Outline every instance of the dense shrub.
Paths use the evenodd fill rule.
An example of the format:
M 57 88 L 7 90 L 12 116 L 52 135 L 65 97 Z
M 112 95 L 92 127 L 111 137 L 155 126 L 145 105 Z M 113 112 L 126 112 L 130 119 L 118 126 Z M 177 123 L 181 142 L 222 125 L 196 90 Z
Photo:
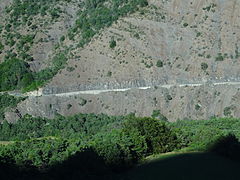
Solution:
M 110 42 L 110 45 L 109 45 L 111 49 L 114 49 L 116 46 L 117 45 L 115 40 L 113 38 Z
M 191 136 L 191 140 L 192 142 L 188 145 L 190 149 L 194 150 L 195 151 L 204 151 L 208 149 L 208 146 L 214 143 L 222 136 L 223 136 L 223 132 L 219 129 L 214 128 L 210 127 L 206 129 L 199 128 L 196 132 L 197 133 Z
M 25 85 L 23 90 L 24 92 L 36 90 L 38 87 L 43 86 L 46 82 L 52 78 L 57 74 L 59 70 L 64 68 L 66 64 L 67 61 L 66 52 L 62 52 L 64 53 L 60 53 L 53 57 L 52 62 L 52 66 L 49 67 L 33 74 L 33 76 L 34 80 L 29 84 L 26 87 Z
M 163 121 L 159 121 L 155 119 L 149 118 L 137 118 L 133 116 L 134 117 L 129 117 L 129 118 L 124 124 L 123 131 L 127 133 L 137 131 L 140 135 L 144 136 L 147 144 L 147 151 L 149 154 L 154 153 L 159 153 L 168 152 L 173 150 L 177 147 L 179 143 L 176 135 L 174 131 L 166 125 Z
M 231 158 L 238 157 L 239 146 L 238 139 L 240 137 L 239 128 L 240 121 L 237 119 L 213 119 L 206 121 L 179 121 L 175 123 L 166 122 L 151 118 L 139 118 L 132 115 L 124 117 L 112 117 L 101 114 L 100 115 L 88 114 L 80 114 L 70 117 L 64 117 L 60 115 L 53 119 L 39 118 L 34 118 L 28 115 L 22 118 L 15 124 L 10 124 L 5 121 L 0 126 L 0 140 L 8 141 L 8 145 L 0 146 L 0 163 L 16 165 L 24 168 L 48 170 L 57 164 L 58 168 L 65 167 L 67 172 L 72 171 L 65 166 L 72 166 L 74 162 L 80 162 L 73 157 L 82 157 L 86 149 L 91 149 L 91 153 L 99 160 L 103 160 L 103 167 L 110 168 L 116 170 L 122 170 L 133 165 L 143 158 L 151 154 L 167 152 L 180 149 L 185 146 L 191 149 L 187 150 L 210 151 Z M 86 167 L 80 165 L 76 167 L 87 171 L 91 169 L 95 171 L 96 166 L 92 167 L 92 165 L 86 161 L 87 165 Z M 52 175 L 56 176 L 57 169 L 53 168 Z M 226 135 L 235 133 L 229 137 Z
M 160 68 L 163 67 L 163 62 L 160 60 L 158 60 L 156 64 L 156 66 Z
M 23 61 L 19 59 L 14 58 L 10 60 L 8 60 L 6 61 L 1 64 L 0 65 L 0 75 L 1 73 L 0 80 L 0 91 L 7 91 L 16 89 L 20 89 L 27 86 L 32 83 L 33 79 L 33 74 L 30 69 L 28 64 Z
M 218 55 L 215 59 L 215 61 L 224 61 L 225 57 L 221 54 L 223 53 L 218 53 Z
M 3 163 L 8 163 L 12 162 L 17 165 L 25 168 L 29 168 L 33 167 L 41 169 L 45 169 L 49 167 L 67 159 L 70 155 L 74 154 L 78 151 L 81 151 L 81 145 L 79 145 L 76 149 L 74 143 L 70 144 L 67 140 L 52 138 L 54 139 L 48 138 L 42 138 L 44 139 L 39 139 L 29 140 L 21 142 L 16 142 L 0 148 L 0 159 L 4 159 Z
M 4 48 L 4 45 L 0 42 L 0 50 L 1 52 Z
M 73 179 L 85 179 L 89 180 L 104 179 L 110 179 L 108 178 L 114 175 L 110 168 L 106 166 L 104 160 L 91 148 L 81 148 L 73 155 L 68 156 L 67 159 L 63 160 L 67 151 L 69 151 L 70 145 L 66 148 L 61 147 L 63 144 L 65 147 L 65 140 L 61 141 L 58 143 L 47 140 L 42 141 L 38 140 L 38 141 L 31 142 L 30 148 L 37 148 L 31 152 L 31 149 L 20 148 L 24 146 L 22 144 L 14 150 L 21 150 L 15 152 L 10 149 L 6 150 L 6 154 L 12 152 L 11 156 L 5 155 L 1 158 L 2 153 L 0 150 L 0 179 L 22 179 L 26 180 L 39 179 L 51 180 L 56 179 L 66 180 Z M 46 163 L 51 162 L 55 164 L 48 168 L 42 166 L 37 167 L 32 164 L 37 159 L 41 164 L 50 165 Z M 46 147 L 46 143 L 49 147 L 43 149 L 39 148 L 42 145 Z M 19 165 L 14 164 L 15 159 L 18 160 Z M 25 158 L 29 155 L 32 156 L 29 158 Z M 60 153 L 55 150 L 59 149 Z M 34 153 L 39 151 L 41 153 Z M 11 147 L 18 145 L 16 144 Z M 51 151 L 51 146 L 53 148 Z M 33 155 L 37 157 L 33 157 Z M 25 156 L 22 158 L 20 157 Z
M 85 6 L 84 10 L 79 13 L 79 18 L 77 19 L 75 27 L 73 29 L 70 34 L 72 34 L 73 38 L 76 34 L 80 32 L 81 34 L 81 39 L 79 43 L 79 46 L 83 46 L 90 41 L 92 37 L 96 34 L 102 29 L 109 26 L 120 17 L 129 14 L 127 13 L 132 13 L 137 10 L 138 10 L 139 7 L 143 7 L 148 5 L 148 4 L 147 0 L 132 0 L 128 1 L 124 0 L 116 0 L 112 1 L 108 0 L 100 0 L 98 1 L 88 0 L 86 1 L 85 2 Z M 113 41 L 110 45 L 111 47 L 115 47 L 115 43 Z
M 105 160 L 107 164 L 113 168 L 122 168 L 131 166 L 135 163 L 139 161 L 143 157 L 147 150 L 147 145 L 145 139 L 145 137 L 141 135 L 137 131 L 133 132 L 127 132 L 131 134 L 126 134 L 124 131 L 120 130 L 113 130 L 110 132 L 98 134 L 94 137 L 94 139 L 91 143 L 101 157 Z
M 39 15 L 44 16 L 48 14 L 48 13 L 52 16 L 53 20 L 54 18 L 58 18 L 61 12 L 59 9 L 55 8 L 54 7 L 54 2 L 60 1 L 58 0 L 30 0 L 32 1 L 26 0 L 14 0 L 12 4 L 12 5 L 7 8 L 7 11 L 10 15 L 10 22 L 13 22 L 15 26 L 16 25 L 20 25 L 22 23 L 27 23 L 31 22 L 33 16 Z
M 151 117 L 157 119 L 167 122 L 168 120 L 161 112 L 160 110 L 153 110 Z
M 103 158 L 106 164 L 114 169 L 123 169 L 133 165 L 147 155 L 154 153 L 165 152 L 174 150 L 178 145 L 178 140 L 174 131 L 163 122 L 150 118 L 138 118 L 132 115 L 125 117 L 112 117 L 104 115 L 84 114 L 81 114 L 70 117 L 57 116 L 55 119 L 36 118 L 26 115 L 14 124 L 10 124 L 5 121 L 0 126 L 0 140 L 9 141 L 13 141 L 20 140 L 20 142 L 11 144 L 6 146 L 0 147 L 0 155 L 2 152 L 2 157 L 6 156 L 7 154 L 11 156 L 10 160 L 17 164 L 41 168 L 49 167 L 55 163 L 60 162 L 79 151 L 83 148 L 86 147 L 92 148 L 101 158 Z
M 120 123 L 122 122 L 124 117 L 119 116 L 113 117 L 101 114 L 100 115 L 88 114 L 78 114 L 71 117 L 56 116 L 54 119 L 49 119 L 37 117 L 34 117 L 27 115 L 18 120 L 15 124 L 12 124 L 5 122 L 5 125 L 0 123 L 0 141 L 3 140 L 13 141 L 18 140 L 24 140 L 34 138 L 46 137 L 50 136 L 66 138 L 71 138 L 83 136 L 92 136 L 103 131 L 103 132 L 114 128 L 120 127 Z M 10 129 L 4 130 L 4 126 L 8 126 Z
M 214 118 L 210 120 L 187 120 L 177 121 L 176 123 L 172 123 L 171 126 L 180 130 L 180 134 L 184 146 L 190 147 L 191 150 L 207 150 L 208 146 L 213 143 L 218 139 L 223 136 L 225 136 L 229 134 L 234 134 L 239 140 L 240 136 L 240 121 L 239 119 L 229 118 L 220 118 L 218 119 Z
M 206 63 L 201 63 L 201 69 L 205 71 L 206 70 L 208 69 L 208 64 Z

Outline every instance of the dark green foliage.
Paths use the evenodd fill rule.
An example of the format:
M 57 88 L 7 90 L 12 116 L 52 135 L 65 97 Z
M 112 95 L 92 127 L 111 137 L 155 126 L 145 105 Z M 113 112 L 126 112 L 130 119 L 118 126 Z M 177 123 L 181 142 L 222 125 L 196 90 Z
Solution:
M 75 70 L 75 68 L 73 67 L 67 67 L 66 71 L 67 70 L 69 72 L 71 72 Z
M 111 117 L 103 114 L 99 115 L 89 114 L 79 114 L 74 116 L 70 117 L 57 116 L 55 119 L 35 118 L 31 116 L 27 115 L 19 120 L 14 124 L 9 124 L 10 129 L 7 129 L 12 136 L 5 136 L 5 133 L 0 133 L 0 141 L 3 140 L 5 141 L 23 140 L 34 138 L 47 137 L 52 136 L 56 137 L 69 138 L 73 138 L 76 136 L 92 136 L 98 133 L 120 126 L 119 123 L 123 121 L 124 117 Z M 0 125 L 0 132 L 2 132 L 3 125 Z
M 7 157 L 15 164 L 25 167 L 33 167 L 43 169 L 49 168 L 56 163 L 60 163 L 70 156 L 80 152 L 83 148 L 88 147 L 92 148 L 105 162 L 110 167 L 114 169 L 123 169 L 133 165 L 147 155 L 154 153 L 170 151 L 178 147 L 178 141 L 175 132 L 164 123 L 152 118 L 138 118 L 133 116 L 121 117 L 111 117 L 104 115 L 84 114 L 81 114 L 70 117 L 59 116 L 54 119 L 34 118 L 28 115 L 22 118 L 14 124 L 10 124 L 5 121 L 4 123 L 0 125 L 0 140 L 5 141 L 12 141 L 21 140 L 19 142 L 0 147 L 0 157 Z
M 1 23 L 0 25 L 0 33 L 2 33 L 3 29 L 3 25 Z
M 8 32 L 12 31 L 11 30 L 12 25 L 10 24 L 6 24 L 5 26 L 5 30 Z
M 0 158 L 10 156 L 11 160 L 9 161 L 12 161 L 17 165 L 27 168 L 32 167 L 36 167 L 42 169 L 43 169 L 49 166 L 53 165 L 60 160 L 65 160 L 70 152 L 68 152 L 69 143 L 65 140 L 57 139 L 52 139 L 48 138 L 50 139 L 42 139 L 36 140 L 38 139 L 22 142 L 18 142 L 4 146 L 0 148 Z
M 50 11 L 50 16 L 51 14 L 52 19 L 56 19 L 60 17 L 60 13 L 62 12 L 60 8 L 55 8 Z
M 132 132 L 137 132 L 141 135 L 144 136 L 147 144 L 147 151 L 149 154 L 154 153 L 159 153 L 168 152 L 173 150 L 177 148 L 179 142 L 178 141 L 177 136 L 173 130 L 167 126 L 164 122 L 156 120 L 157 119 L 147 118 L 137 118 L 133 116 L 134 117 L 129 117 L 129 118 L 124 124 L 124 129 L 123 127 L 124 132 L 128 133 L 129 131 Z
M 64 53 L 60 53 L 55 56 L 54 57 L 52 61 L 52 66 L 42 70 L 36 73 L 34 73 L 34 81 L 33 81 L 27 86 L 25 86 L 23 90 L 24 92 L 31 91 L 35 90 L 41 86 L 42 86 L 49 80 L 58 73 L 59 70 L 64 68 L 66 64 L 67 61 L 66 52 L 62 52 Z
M 196 37 L 200 37 L 202 33 L 201 32 L 197 32 Z
M 163 67 L 163 62 L 160 60 L 158 60 L 156 64 L 156 66 L 160 68 Z
M 237 60 L 240 56 L 239 48 L 237 47 L 236 46 L 235 53 L 235 57 Z
M 197 151 L 203 151 L 207 150 L 208 146 L 213 143 L 220 137 L 224 134 L 223 133 L 221 130 L 213 128 L 214 127 L 208 127 L 210 128 L 202 129 L 197 130 L 196 134 L 191 136 L 191 141 L 192 141 L 189 145 L 190 149 Z
M 54 19 L 59 18 L 62 12 L 60 8 L 55 6 L 59 1 L 65 1 L 69 2 L 69 0 L 31 0 L 33 1 L 25 0 L 13 0 L 10 6 L 5 9 L 10 16 L 9 23 L 5 26 L 5 30 L 9 33 L 3 35 L 5 39 L 4 46 L 1 42 L 0 47 L 0 53 L 6 44 L 7 45 L 15 49 L 17 51 L 9 50 L 5 56 L 5 60 L 12 61 L 16 58 L 20 59 L 22 63 L 25 62 L 34 60 L 29 51 L 34 42 L 35 34 L 22 35 L 14 30 L 24 23 L 34 29 L 38 28 L 37 24 L 32 24 L 34 17 L 40 14 L 44 16 L 48 14 Z M 65 56 L 68 53 L 63 52 L 64 55 L 60 54 L 56 55 L 53 60 L 53 64 L 51 67 L 36 73 L 30 75 L 29 71 L 22 70 L 20 73 L 22 77 L 18 78 L 18 82 L 23 76 L 23 82 L 19 83 L 9 83 L 9 88 L 3 83 L 0 82 L 0 84 L 5 87 L 0 87 L 0 91 L 7 90 L 15 90 L 22 89 L 23 91 L 27 91 L 36 90 L 40 86 L 45 85 L 46 81 L 52 78 L 59 70 L 63 68 L 67 60 Z M 15 63 L 15 68 L 22 69 L 22 64 Z M 7 70 L 2 66 L 0 66 L 0 72 Z M 11 77 L 7 77 L 3 77 L 6 81 L 13 78 Z M 24 66 L 28 64 L 25 63 Z
M 134 36 L 136 39 L 140 39 L 140 37 L 139 33 L 135 33 Z
M 209 12 L 212 8 L 212 12 L 213 10 L 217 5 L 213 3 L 212 3 L 208 6 L 203 8 L 203 10 L 208 11 Z
M 21 38 L 19 40 L 18 44 L 16 46 L 18 51 L 24 53 L 26 53 L 30 48 L 30 47 L 33 43 L 35 36 L 33 35 L 24 35 L 26 36 L 21 36 Z M 25 59 L 24 57 L 21 58 Z
M 54 3 L 60 1 L 58 0 L 14 0 L 11 6 L 7 8 L 7 13 L 11 14 L 10 15 L 10 22 L 11 22 L 15 25 L 13 26 L 18 26 L 22 24 L 26 24 L 31 25 L 32 19 L 32 17 L 40 14 L 42 16 L 49 14 L 51 15 L 52 19 L 59 18 L 60 16 L 61 10 L 58 8 L 54 8 Z
M 112 76 L 112 72 L 110 71 L 107 72 L 107 77 L 111 77 Z
M 23 92 L 27 92 L 36 90 L 37 89 L 45 84 L 45 81 L 33 81 L 32 83 L 23 89 Z
M 68 110 L 72 108 L 72 105 L 70 104 L 68 104 L 67 107 Z
M 188 27 L 189 24 L 188 23 L 184 23 L 183 25 L 184 27 Z
M 0 80 L 0 91 L 6 91 L 18 89 L 21 89 L 29 85 L 33 80 L 33 74 L 30 69 L 28 64 L 21 60 L 14 58 L 13 59 L 6 61 L 1 64 L 0 65 L 0 75 L 1 73 Z
M 100 134 L 97 134 L 94 139 L 93 142 L 91 142 L 98 153 L 105 161 L 110 167 L 115 168 L 122 168 L 131 166 L 136 163 L 140 159 L 143 157 L 147 150 L 147 145 L 144 136 L 140 135 L 138 131 L 125 132 L 123 129 L 123 131 L 119 129 L 120 130 L 113 130 L 109 132 Z
M 60 39 L 61 43 L 62 42 L 65 40 L 65 36 L 62 36 Z
M 79 105 L 82 106 L 86 105 L 87 104 L 87 100 L 86 100 L 82 98 L 80 98 L 80 100 Z
M 191 148 L 188 150 L 207 150 L 228 157 L 232 158 L 231 154 L 237 155 L 239 146 L 238 139 L 240 135 L 239 129 L 240 123 L 239 119 L 213 119 L 206 121 L 181 121 L 174 123 L 168 123 L 150 118 L 139 118 L 132 115 L 124 117 L 111 117 L 104 115 L 84 114 L 81 114 L 70 117 L 57 116 L 55 119 L 34 118 L 28 115 L 22 118 L 15 124 L 10 124 L 5 121 L 0 127 L 0 140 L 10 141 L 8 145 L 4 145 L 0 146 L 0 160 L 1 164 L 8 164 L 17 165 L 22 168 L 34 170 L 39 169 L 47 172 L 48 177 L 68 179 L 64 173 L 69 173 L 75 176 L 88 178 L 89 173 L 98 174 L 103 171 L 109 173 L 113 169 L 118 171 L 130 167 L 146 156 L 155 153 L 167 152 L 180 149 L 185 146 Z M 92 163 L 88 163 L 84 157 L 89 158 L 102 167 L 100 169 Z M 234 133 L 235 136 L 226 136 L 230 133 Z M 75 165 L 83 160 L 84 164 Z M 93 159 L 86 155 L 89 153 L 92 155 Z M 16 140 L 22 140 L 18 142 L 10 142 Z M 81 158 L 78 161 L 75 157 Z M 79 175 L 79 170 L 83 171 Z
M 120 131 L 115 131 L 118 133 L 104 133 L 110 131 L 115 128 L 120 128 L 120 123 L 123 119 L 123 117 L 111 117 L 104 115 L 82 114 L 81 114 L 66 118 L 62 116 L 59 116 L 52 120 L 40 118 L 34 118 L 28 115 L 19 120 L 16 124 L 10 124 L 5 121 L 0 126 L 0 132 L 1 140 L 7 141 L 14 140 L 21 140 L 19 142 L 0 147 L 0 157 L 8 157 L 12 163 L 25 168 L 36 168 L 45 169 L 50 167 L 57 163 L 60 163 L 70 156 L 72 156 L 86 147 L 93 147 L 99 155 L 103 157 L 107 164 L 119 167 L 116 163 L 116 157 L 113 155 L 119 151 L 115 148 L 116 152 L 112 152 L 109 148 L 111 145 L 114 149 L 115 144 L 119 142 L 122 147 L 121 151 L 123 151 L 123 164 L 132 162 L 130 159 L 129 153 L 135 152 L 132 144 L 140 140 L 138 139 L 134 140 L 128 137 L 121 135 Z M 110 146 L 106 146 L 107 139 L 110 140 L 108 144 Z M 131 145 L 132 151 L 128 151 Z M 106 154 L 103 152 L 110 152 Z M 114 138 L 115 136 L 120 138 Z
M 117 44 L 115 40 L 113 38 L 110 42 L 109 48 L 110 47 L 112 49 L 114 49 L 115 48 Z
M 171 101 L 173 99 L 171 95 L 169 94 L 167 94 L 166 97 L 166 101 Z
M 0 52 L 4 49 L 4 45 L 0 42 Z
M 218 61 L 224 61 L 225 57 L 221 54 L 223 53 L 218 53 L 218 55 L 215 60 Z
M 65 65 L 67 61 L 67 58 L 65 54 L 63 53 L 65 52 L 61 53 L 60 53 L 56 55 L 53 59 L 53 64 L 52 71 L 55 73 L 59 72 L 57 71 L 61 69 L 65 66 Z
M 224 116 L 228 117 L 232 115 L 232 107 L 225 107 L 224 110 Z
M 201 106 L 198 104 L 195 105 L 195 110 L 198 110 L 196 111 L 200 110 Z
M 9 153 L 11 152 L 19 157 L 14 157 L 8 156 L 0 157 L 0 179 L 12 179 L 16 180 L 20 179 L 29 180 L 36 179 L 53 180 L 62 179 L 60 180 L 79 179 L 95 180 L 100 179 L 117 179 L 115 178 L 109 178 L 115 175 L 108 166 L 107 167 L 103 159 L 91 148 L 83 148 L 78 149 L 74 155 L 70 155 L 66 160 L 63 160 L 65 156 L 64 154 L 68 154 L 68 152 L 71 152 L 69 145 L 66 144 L 66 140 L 57 140 L 58 143 L 50 140 L 35 140 L 31 142 L 30 148 L 37 148 L 32 152 L 38 151 L 38 153 L 34 153 L 35 157 L 31 156 L 33 161 L 26 159 L 25 157 L 33 154 L 29 151 L 25 151 L 24 145 L 17 146 L 15 152 L 9 149 L 5 151 Z M 48 170 L 46 167 L 40 167 L 36 168 L 32 163 L 37 159 L 43 162 L 43 164 L 50 161 L 54 163 Z M 18 165 L 14 164 L 15 158 L 22 165 Z M 41 145 L 45 146 L 46 148 L 44 150 L 40 149 Z M 23 155 L 26 161 L 21 160 Z M 12 146 L 12 150 L 17 145 L 16 144 Z M 53 147 L 51 152 L 51 146 Z M 60 158 L 63 161 L 59 161 Z M 49 147 L 46 147 L 47 144 Z
M 201 69 L 205 71 L 206 70 L 208 69 L 208 64 L 206 63 L 201 63 Z
M 233 134 L 238 138 L 240 138 L 240 123 L 239 119 L 228 118 L 224 118 L 218 119 L 215 118 L 210 120 L 192 121 L 187 120 L 183 121 L 177 121 L 176 123 L 170 124 L 173 126 L 180 129 L 180 135 L 182 140 L 183 146 L 186 146 L 190 148 L 190 150 L 207 150 L 208 146 L 213 143 L 221 137 L 229 134 Z
M 154 110 L 152 113 L 151 117 L 154 118 L 164 121 L 166 121 L 167 123 L 168 120 L 161 112 L 160 110 Z
M 139 7 L 143 7 L 148 5 L 147 1 L 145 0 L 129 0 L 131 1 L 123 0 L 112 0 L 114 1 L 106 0 L 102 0 L 96 1 L 90 0 L 86 0 L 85 3 L 85 9 L 79 13 L 79 17 L 77 21 L 76 22 L 76 26 L 72 29 L 70 33 L 72 37 L 71 39 L 78 33 L 80 32 L 82 36 L 80 42 L 79 41 L 79 46 L 83 46 L 90 41 L 92 37 L 96 34 L 102 29 L 109 26 L 120 17 L 129 14 L 127 13 L 132 13 L 139 9 L 137 8 Z M 115 43 L 111 44 L 114 46 Z
M 20 33 L 13 31 L 9 32 L 4 35 L 3 36 L 5 40 L 4 45 L 6 45 L 12 47 L 12 49 L 8 51 L 4 51 L 8 54 L 5 55 L 5 60 L 9 60 L 16 57 L 25 61 L 32 61 L 33 59 L 33 58 L 29 53 L 30 47 L 33 45 L 34 41 L 35 35 L 31 34 L 25 35 L 21 35 Z M 15 49 L 14 51 L 13 53 L 13 49 Z

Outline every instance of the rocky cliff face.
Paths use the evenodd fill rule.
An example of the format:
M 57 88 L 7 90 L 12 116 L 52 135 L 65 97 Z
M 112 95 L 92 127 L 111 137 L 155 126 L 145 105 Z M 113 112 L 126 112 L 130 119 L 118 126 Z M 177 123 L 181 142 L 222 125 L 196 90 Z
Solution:
M 113 115 L 121 115 L 133 112 L 140 116 L 150 116 L 155 109 L 172 121 L 179 119 L 205 119 L 214 116 L 240 116 L 239 97 L 239 85 L 223 85 L 215 86 L 211 83 L 231 81 L 235 82 L 240 81 L 240 1 L 236 0 L 149 0 L 149 6 L 141 9 L 137 12 L 120 19 L 110 27 L 103 30 L 99 35 L 95 36 L 89 44 L 83 48 L 76 47 L 71 50 L 71 55 L 65 69 L 61 70 L 43 89 L 44 94 L 52 96 L 32 97 L 26 100 L 17 107 L 22 114 L 28 113 L 39 116 L 53 117 L 56 112 L 64 115 L 68 115 L 80 112 L 87 113 L 105 113 Z M 110 92 L 97 95 L 81 95 L 58 97 L 53 94 L 87 90 L 108 89 L 117 89 L 120 88 L 134 88 L 125 92 Z M 184 87 L 177 84 L 204 83 L 206 84 L 198 87 Z M 164 84 L 176 84 L 176 87 L 166 88 L 156 88 Z M 56 32 L 53 24 L 53 29 L 49 31 L 49 35 L 62 34 L 62 31 Z M 134 90 L 135 87 L 151 86 L 153 88 L 145 90 Z M 32 53 L 37 56 L 41 50 L 33 46 Z M 72 46 L 76 41 L 64 41 L 65 46 Z M 64 26 L 64 17 L 58 24 L 58 29 Z M 46 48 L 45 52 L 52 48 L 41 44 L 41 48 Z M 66 23 L 73 24 L 74 16 Z M 11 119 L 14 113 L 9 112 L 7 116 Z M 75 14 L 76 9 L 69 13 Z M 110 46 L 113 41 L 115 46 Z
M 55 92 L 72 91 L 90 89 L 143 86 L 173 83 L 210 81 L 238 80 L 240 71 L 240 50 L 238 50 L 240 46 L 239 36 L 240 34 L 240 19 L 239 14 L 240 6 L 240 2 L 232 0 L 228 1 L 207 1 L 203 0 L 190 1 L 186 0 L 176 1 L 149 1 L 150 6 L 137 13 L 125 18 L 120 19 L 117 23 L 102 32 L 100 36 L 95 38 L 88 46 L 83 49 L 77 49 L 73 51 L 74 57 L 69 60 L 67 67 L 56 76 L 48 85 L 46 89 Z M 112 49 L 108 46 L 111 39 L 115 39 L 117 46 Z

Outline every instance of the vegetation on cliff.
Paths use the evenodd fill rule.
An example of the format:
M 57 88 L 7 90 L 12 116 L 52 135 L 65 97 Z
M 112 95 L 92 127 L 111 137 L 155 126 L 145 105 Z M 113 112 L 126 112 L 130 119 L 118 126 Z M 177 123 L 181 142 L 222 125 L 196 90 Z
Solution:
M 4 83 L 10 79 L 9 74 L 2 74 L 3 86 L 1 83 L 0 91 L 14 90 L 14 89 L 26 91 L 34 90 L 43 85 L 57 74 L 59 70 L 64 68 L 68 58 L 68 54 L 71 48 L 67 47 L 61 47 L 61 52 L 57 52 L 51 61 L 52 63 L 49 67 L 39 71 L 40 72 L 32 72 L 28 63 L 34 60 L 30 52 L 31 46 L 35 43 L 37 43 L 35 37 L 38 26 L 32 24 L 34 18 L 39 16 L 46 19 L 49 16 L 53 17 L 51 21 L 58 19 L 64 11 L 57 5 L 63 0 L 56 0 L 47 1 L 43 0 L 39 1 L 15 0 L 13 2 L 6 10 L 9 16 L 8 21 L 0 34 L 6 40 L 0 43 L 0 51 L 6 53 L 4 64 L 0 66 L 0 72 L 5 71 L 6 64 L 14 64 L 16 69 L 21 71 L 21 76 L 17 81 L 11 82 L 7 87 Z M 128 14 L 136 11 L 141 7 L 148 5 L 147 0 L 132 0 L 128 1 L 116 0 L 113 1 L 109 0 L 101 0 L 99 1 L 87 0 L 80 4 L 78 17 L 73 28 L 70 28 L 67 38 L 73 40 L 76 36 L 79 41 L 78 46 L 84 47 L 83 46 L 90 42 L 94 35 L 98 34 L 102 29 L 109 26 L 119 18 Z M 26 34 L 28 35 L 22 34 L 17 31 L 21 26 L 30 26 L 34 33 Z M 69 2 L 72 0 L 65 0 L 64 1 Z M 52 7 L 56 6 L 56 8 Z
M 0 80 L 0 91 L 10 91 L 16 89 L 20 89 L 29 85 L 33 80 L 34 79 L 33 76 L 32 72 L 31 72 L 27 63 L 19 59 L 13 58 L 0 64 L 0 75 L 1 73 Z

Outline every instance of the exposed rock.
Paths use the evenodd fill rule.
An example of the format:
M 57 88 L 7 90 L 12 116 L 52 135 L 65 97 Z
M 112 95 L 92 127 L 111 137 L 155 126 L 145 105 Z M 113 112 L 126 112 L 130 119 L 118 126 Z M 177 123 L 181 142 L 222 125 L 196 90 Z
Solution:
M 229 116 L 234 117 L 240 117 L 240 109 L 239 105 L 240 99 L 240 85 L 228 85 L 226 89 L 226 85 L 201 85 L 203 86 L 189 87 L 191 86 L 165 88 L 157 87 L 144 90 L 131 89 L 133 90 L 122 92 L 113 92 L 103 93 L 96 95 L 89 95 L 85 94 L 68 96 L 59 96 L 51 95 L 53 96 L 30 97 L 18 105 L 18 108 L 22 115 L 27 114 L 31 114 L 35 116 L 41 116 L 51 118 L 57 113 L 64 115 L 72 115 L 78 113 L 105 113 L 111 115 L 120 115 L 132 113 L 136 113 L 137 116 L 150 116 L 154 110 L 160 110 L 163 115 L 167 117 L 168 120 L 173 121 L 185 119 L 207 119 L 214 116 L 219 117 Z M 8 120 L 11 120 L 11 113 L 8 113 Z M 71 108 L 68 108 L 70 103 Z M 83 104 L 83 99 L 85 103 Z
M 29 113 L 36 116 L 53 117 L 55 113 L 69 115 L 80 112 L 85 113 L 105 113 L 113 115 L 121 115 L 133 112 L 140 116 L 150 116 L 153 110 L 161 110 L 162 114 L 172 121 L 179 119 L 206 119 L 212 116 L 227 116 L 240 117 L 239 94 L 239 85 L 223 85 L 213 86 L 211 82 L 240 81 L 240 1 L 236 0 L 149 0 L 149 6 L 136 13 L 120 19 L 110 27 L 103 30 L 100 35 L 95 37 L 85 48 L 76 47 L 77 40 L 64 42 L 66 46 L 72 46 L 72 52 L 66 68 L 60 71 L 43 89 L 43 94 L 47 95 L 77 91 L 104 89 L 133 88 L 132 90 L 124 92 L 109 92 L 96 95 L 77 95 L 69 97 L 45 96 L 39 97 L 32 97 L 19 104 L 18 108 L 23 115 Z M 32 66 L 37 70 L 48 66 L 48 57 L 54 55 L 53 47 L 58 41 L 61 34 L 67 33 L 67 28 L 73 25 L 77 10 L 72 5 L 65 9 L 72 17 L 66 15 L 61 21 L 53 24 L 46 35 L 50 37 L 50 42 L 33 46 L 32 51 L 35 60 Z M 204 81 L 206 85 L 197 87 L 178 87 L 149 89 L 145 90 L 133 90 L 137 87 L 150 86 L 152 87 L 165 84 L 199 83 Z M 110 48 L 110 42 L 113 38 L 116 42 L 116 48 Z M 87 100 L 86 105 L 81 105 L 81 98 Z M 38 33 L 39 38 L 45 36 Z

